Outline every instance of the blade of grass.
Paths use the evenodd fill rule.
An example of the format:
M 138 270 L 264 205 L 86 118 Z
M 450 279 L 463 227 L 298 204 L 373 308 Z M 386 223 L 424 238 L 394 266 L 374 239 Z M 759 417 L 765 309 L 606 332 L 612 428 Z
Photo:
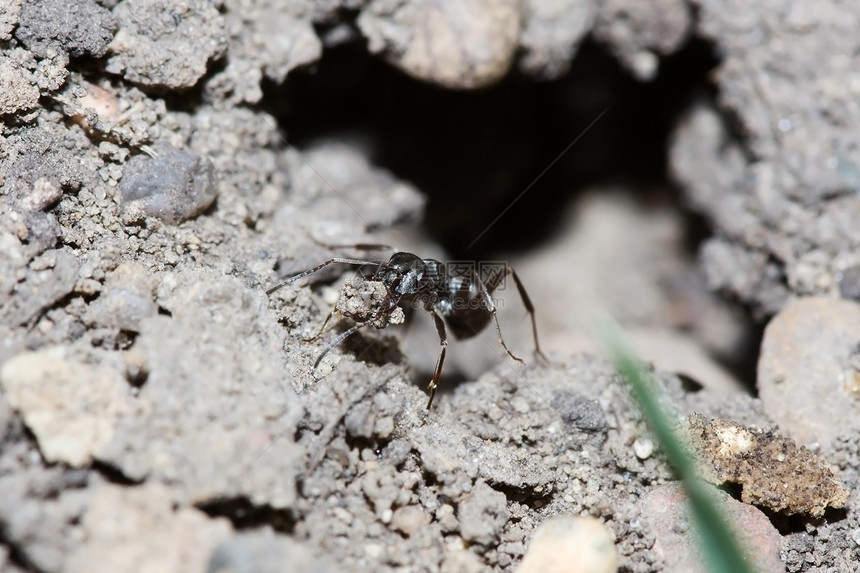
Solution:
M 729 523 L 709 493 L 708 488 L 698 477 L 694 460 L 675 434 L 673 421 L 660 404 L 653 386 L 653 380 L 646 367 L 625 344 L 617 328 L 607 321 L 603 326 L 601 334 L 602 342 L 609 352 L 617 368 L 628 384 L 643 413 L 648 424 L 683 484 L 688 497 L 691 512 L 708 570 L 712 573 L 754 573 L 754 569 L 746 558 L 745 553 Z

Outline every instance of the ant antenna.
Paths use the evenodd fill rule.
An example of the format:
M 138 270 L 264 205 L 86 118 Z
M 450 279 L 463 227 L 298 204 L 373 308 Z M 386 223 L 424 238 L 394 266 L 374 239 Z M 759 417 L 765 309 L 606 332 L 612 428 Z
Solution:
M 348 258 L 332 258 L 310 269 L 290 277 L 266 291 L 266 295 L 270 295 L 285 286 L 291 283 L 315 273 L 327 266 L 333 264 L 366 265 L 380 265 L 380 261 L 371 261 L 362 259 Z

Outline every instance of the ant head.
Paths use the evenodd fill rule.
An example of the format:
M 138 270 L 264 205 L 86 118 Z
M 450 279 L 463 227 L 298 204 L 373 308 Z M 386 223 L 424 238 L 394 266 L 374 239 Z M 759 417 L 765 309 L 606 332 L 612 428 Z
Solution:
M 377 278 L 385 284 L 391 291 L 401 295 L 409 294 L 415 292 L 424 273 L 425 267 L 423 260 L 414 254 L 405 252 L 398 252 L 393 255 L 387 263 L 380 265 L 379 269 L 376 274 Z

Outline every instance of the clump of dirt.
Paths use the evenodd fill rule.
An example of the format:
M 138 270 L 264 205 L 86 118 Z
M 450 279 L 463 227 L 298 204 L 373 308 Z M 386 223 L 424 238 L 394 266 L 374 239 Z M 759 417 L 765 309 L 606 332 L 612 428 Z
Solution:
M 822 518 L 828 507 L 843 508 L 849 494 L 835 477 L 833 472 L 822 459 L 777 432 L 748 428 L 728 421 L 706 418 L 700 415 L 691 415 L 683 426 L 697 457 L 703 461 L 703 478 L 716 484 L 733 483 L 742 486 L 742 501 L 787 514 L 803 513 Z

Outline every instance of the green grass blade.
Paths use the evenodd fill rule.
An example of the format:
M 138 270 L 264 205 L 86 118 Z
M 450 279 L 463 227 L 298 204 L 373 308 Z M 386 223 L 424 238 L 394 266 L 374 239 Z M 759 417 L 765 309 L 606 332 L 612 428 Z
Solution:
M 708 487 L 697 476 L 695 462 L 674 432 L 675 421 L 663 409 L 653 388 L 653 380 L 647 369 L 624 344 L 617 328 L 607 323 L 601 337 L 619 371 L 627 382 L 640 406 L 645 418 L 671 464 L 683 482 L 689 501 L 691 513 L 708 568 L 711 573 L 754 573 L 754 569 L 746 558 L 745 553 L 729 523 L 709 493 Z

